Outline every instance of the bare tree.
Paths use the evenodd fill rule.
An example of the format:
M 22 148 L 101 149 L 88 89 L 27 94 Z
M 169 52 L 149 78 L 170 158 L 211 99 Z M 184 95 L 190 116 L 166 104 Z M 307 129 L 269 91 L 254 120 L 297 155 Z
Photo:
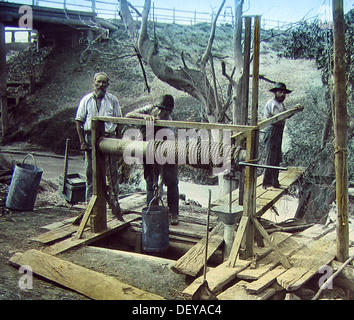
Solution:
M 177 89 L 185 92 L 198 100 L 203 102 L 207 119 L 209 123 L 221 123 L 228 119 L 226 112 L 232 105 L 232 122 L 235 124 L 246 124 L 242 105 L 247 106 L 247 102 L 245 103 L 243 86 L 245 82 L 244 79 L 244 62 L 241 43 L 242 33 L 242 16 L 243 0 L 235 0 L 235 10 L 236 14 L 234 26 L 234 65 L 232 69 L 231 75 L 227 75 L 226 64 L 222 61 L 222 74 L 229 80 L 229 86 L 226 99 L 221 99 L 217 84 L 212 48 L 215 36 L 217 21 L 220 14 L 226 1 L 222 1 L 212 23 L 209 39 L 204 53 L 196 63 L 197 69 L 192 69 L 187 66 L 182 55 L 183 67 L 176 70 L 165 63 L 159 55 L 157 44 L 149 38 L 147 29 L 149 12 L 151 5 L 151 0 L 145 0 L 140 29 L 133 20 L 129 8 L 130 4 L 125 0 L 120 0 L 121 15 L 124 23 L 128 31 L 140 61 L 143 60 L 151 69 L 154 74 L 162 81 Z M 230 184 L 219 175 L 219 185 L 221 189 L 221 193 L 229 193 Z M 209 62 L 210 68 L 211 80 L 209 80 L 207 68 Z M 246 62 L 249 68 L 249 59 Z M 249 75 L 247 72 L 247 82 Z M 248 90 L 246 94 L 248 97 Z
M 159 54 L 156 43 L 149 38 L 147 26 L 148 24 L 148 17 L 151 5 L 151 0 L 145 0 L 140 29 L 132 18 L 129 8 L 129 3 L 125 0 L 120 0 L 120 8 L 123 21 L 127 28 L 136 51 L 145 63 L 149 65 L 153 73 L 162 81 L 170 85 L 178 90 L 184 91 L 204 104 L 207 118 L 210 123 L 224 122 L 226 111 L 229 107 L 232 100 L 231 96 L 226 99 L 224 105 L 220 101 L 216 84 L 214 64 L 212 52 L 212 48 L 215 34 L 217 20 L 221 12 L 226 0 L 223 0 L 213 20 L 209 40 L 204 53 L 200 59 L 196 62 L 197 69 L 189 68 L 183 60 L 183 67 L 177 69 L 173 69 L 163 61 Z M 242 18 L 241 20 L 243 0 L 234 0 L 237 5 L 237 30 L 235 36 L 235 61 L 237 64 L 236 71 L 237 79 L 234 81 L 230 78 L 236 97 L 241 91 L 240 83 L 242 76 L 242 68 L 243 64 L 241 44 L 242 22 Z M 208 63 L 210 64 L 212 79 L 210 80 L 206 71 L 206 67 Z M 236 103 L 243 100 L 237 99 Z M 229 90 L 230 95 L 234 92 Z

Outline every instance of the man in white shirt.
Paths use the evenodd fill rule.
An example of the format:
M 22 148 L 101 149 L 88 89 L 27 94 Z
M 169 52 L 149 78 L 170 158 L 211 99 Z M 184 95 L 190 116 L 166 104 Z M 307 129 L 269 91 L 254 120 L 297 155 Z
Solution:
M 277 122 L 271 125 L 266 129 L 264 138 L 266 159 L 265 161 L 267 165 L 275 166 L 279 166 L 282 160 L 282 153 L 281 149 L 283 132 L 285 124 L 285 120 Z M 285 83 L 276 83 L 275 87 L 270 90 L 271 93 L 272 91 L 275 95 L 274 99 L 269 100 L 266 105 L 264 110 L 264 114 L 266 118 L 270 118 L 274 116 L 279 113 L 286 111 L 286 109 L 283 103 L 287 95 L 293 91 L 287 89 Z M 279 171 L 274 169 L 265 169 L 263 183 L 263 188 L 273 187 L 277 188 L 281 187 L 278 179 Z
M 85 151 L 86 175 L 86 201 L 88 201 L 92 195 L 92 174 L 91 133 L 91 122 L 94 117 L 99 116 L 122 117 L 122 112 L 117 98 L 112 94 L 107 92 L 109 84 L 109 79 L 106 73 L 102 72 L 94 74 L 93 83 L 93 92 L 85 95 L 79 103 L 75 119 L 77 131 L 80 141 L 81 150 Z M 109 183 L 111 187 L 109 198 L 115 204 L 115 208 L 119 211 L 118 196 L 118 188 L 117 183 L 118 179 L 117 162 L 114 156 L 110 156 L 107 162 L 108 166 L 109 174 L 107 175 Z M 106 137 L 116 137 L 118 132 L 117 124 L 109 122 L 105 122 L 105 133 Z M 119 216 L 120 212 L 113 212 Z M 114 211 L 116 209 L 110 208 Z

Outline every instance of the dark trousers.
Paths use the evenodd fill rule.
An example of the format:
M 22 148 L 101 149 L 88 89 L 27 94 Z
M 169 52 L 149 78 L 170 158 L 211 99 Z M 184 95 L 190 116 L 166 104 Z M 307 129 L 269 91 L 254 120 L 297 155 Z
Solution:
M 167 201 L 170 212 L 172 216 L 177 216 L 179 212 L 179 199 L 178 176 L 178 166 L 175 164 L 166 164 L 162 165 L 154 164 L 144 164 L 144 177 L 146 181 L 147 189 L 147 204 L 150 203 L 154 196 L 154 192 L 158 186 L 158 180 L 161 173 L 161 175 L 163 184 L 167 186 Z M 152 204 L 158 204 L 155 200 Z
M 281 150 L 284 125 L 282 124 L 273 125 L 275 124 L 269 126 L 266 130 L 264 139 L 265 147 L 265 161 L 267 165 L 275 166 L 279 166 L 282 161 L 282 152 Z M 265 169 L 263 183 L 263 187 L 272 186 L 277 187 L 279 186 L 279 182 L 278 178 L 279 174 L 279 170 L 269 169 Z
M 118 196 L 119 192 L 118 177 L 118 166 L 119 156 L 115 155 L 106 155 L 105 158 L 106 173 L 105 171 L 107 181 L 110 188 L 108 190 L 108 197 L 111 203 L 115 208 L 119 208 Z M 93 190 L 92 163 L 92 151 L 85 151 L 85 162 L 86 168 L 85 172 L 86 176 L 86 193 L 85 198 L 88 203 L 92 195 Z M 92 137 L 91 133 L 85 132 L 85 139 L 87 143 L 92 147 Z M 106 134 L 106 137 L 114 138 L 117 136 L 113 133 L 109 134 Z M 110 209 L 114 210 L 113 208 Z

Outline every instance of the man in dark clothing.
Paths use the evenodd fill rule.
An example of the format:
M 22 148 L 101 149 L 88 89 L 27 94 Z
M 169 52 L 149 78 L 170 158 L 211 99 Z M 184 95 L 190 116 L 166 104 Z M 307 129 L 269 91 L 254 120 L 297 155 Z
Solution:
M 162 165 L 156 163 L 152 164 L 144 164 L 144 177 L 146 181 L 147 189 L 147 204 L 149 205 L 156 194 L 158 189 L 158 180 L 161 175 L 163 184 L 167 186 L 167 200 L 171 218 L 171 224 L 176 226 L 179 222 L 178 218 L 179 212 L 179 199 L 178 176 L 178 164 L 171 164 L 167 163 Z M 148 105 L 137 109 L 127 114 L 126 117 L 144 119 L 147 121 L 147 125 L 152 122 L 153 123 L 156 119 L 161 120 L 172 120 L 171 116 L 174 106 L 174 98 L 170 95 L 164 95 L 160 104 L 158 105 Z M 154 137 L 156 136 L 156 132 L 162 128 L 160 127 L 155 127 Z M 153 204 L 157 204 L 158 200 L 154 199 Z M 146 141 L 146 131 L 143 135 Z
M 265 161 L 267 165 L 275 166 L 279 166 L 282 161 L 282 153 L 281 149 L 282 143 L 283 132 L 285 124 L 285 120 L 277 122 L 271 125 L 266 129 L 264 138 L 266 158 Z M 275 94 L 275 98 L 268 101 L 265 107 L 264 114 L 266 118 L 270 118 L 274 116 L 279 113 L 286 111 L 285 107 L 283 103 L 286 97 L 286 95 L 292 92 L 285 87 L 287 86 L 283 83 L 276 83 L 275 87 L 269 91 Z M 263 184 L 263 188 L 273 187 L 277 188 L 281 187 L 278 179 L 279 174 L 279 170 L 271 169 L 265 169 L 264 176 Z

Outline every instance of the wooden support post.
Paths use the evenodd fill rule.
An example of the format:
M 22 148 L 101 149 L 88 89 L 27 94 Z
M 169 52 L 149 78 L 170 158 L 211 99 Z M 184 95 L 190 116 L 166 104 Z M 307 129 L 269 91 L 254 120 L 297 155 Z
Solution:
M 247 228 L 249 222 L 249 218 L 247 215 L 243 215 L 239 224 L 235 238 L 230 253 L 228 260 L 228 266 L 232 268 L 236 267 L 236 262 L 241 244 L 243 238 Z
M 92 167 L 93 189 L 93 195 L 97 197 L 96 202 L 93 208 L 93 214 L 91 218 L 91 231 L 95 233 L 101 232 L 107 229 L 106 189 L 105 191 L 106 184 L 105 161 L 104 154 L 99 150 L 98 145 L 98 139 L 104 135 L 104 122 L 96 120 L 92 120 Z
M 258 121 L 258 95 L 259 87 L 258 89 L 259 83 L 259 69 L 260 47 L 260 16 L 256 16 L 255 18 L 254 41 L 254 50 L 253 73 L 253 78 L 252 99 L 252 114 L 251 125 L 257 125 Z
M 249 85 L 250 65 L 250 61 L 251 39 L 251 18 L 246 16 L 245 21 L 245 32 L 244 55 L 243 78 L 243 93 L 242 110 L 242 114 L 241 118 L 242 120 L 242 124 L 248 125 L 248 114 L 249 92 Z
M 347 138 L 348 125 L 347 118 L 347 103 L 346 80 L 346 66 L 345 57 L 346 53 L 345 46 L 344 20 L 343 7 L 343 0 L 333 0 L 334 39 L 334 93 L 335 115 L 334 127 L 335 135 L 335 157 L 336 179 L 336 190 L 338 217 L 337 244 L 337 258 L 340 262 L 344 262 L 349 257 L 349 232 L 348 209 L 348 161 Z
M 77 232 L 76 237 L 78 239 L 80 239 L 88 221 L 93 211 L 97 198 L 97 196 L 95 195 L 93 195 L 90 200 L 89 204 L 86 209 L 81 221 L 80 225 Z
M 254 47 L 253 70 L 252 103 L 252 109 L 251 126 L 257 126 L 258 122 L 258 108 L 259 74 L 260 43 L 260 17 L 255 15 L 254 38 Z M 245 181 L 244 185 L 245 190 L 244 199 L 244 213 L 251 219 L 256 215 L 256 201 L 257 167 L 245 167 Z M 241 258 L 246 259 L 253 256 L 253 252 L 255 233 L 255 227 L 253 223 L 248 223 L 243 243 L 244 250 Z M 250 162 L 258 157 L 259 134 L 259 130 L 252 130 L 247 135 L 247 161 Z
M 244 206 L 244 213 L 251 219 L 256 213 L 256 190 L 257 182 L 256 167 L 247 166 L 245 169 L 245 183 Z M 258 130 L 250 131 L 247 137 L 247 151 L 246 160 L 250 161 L 256 158 L 258 153 L 258 142 L 259 132 Z M 244 240 L 244 245 L 243 260 L 253 256 L 254 238 L 255 234 L 254 225 L 249 222 L 246 232 Z
M 240 222 L 230 254 L 228 261 L 228 265 L 231 267 L 235 266 L 242 240 L 244 244 L 243 260 L 253 256 L 254 237 L 255 233 L 254 226 L 250 221 L 252 217 L 254 217 L 256 213 L 256 188 L 257 184 L 256 167 L 247 166 L 245 169 L 245 183 L 244 206 L 243 215 Z M 248 131 L 247 138 L 247 150 L 246 161 L 253 160 L 255 155 L 257 154 L 258 146 L 258 140 L 259 130 Z
M 245 31 L 244 54 L 243 78 L 242 91 L 243 89 L 242 97 L 241 120 L 242 124 L 247 125 L 248 123 L 248 115 L 249 93 L 249 85 L 250 65 L 250 61 L 251 39 L 251 17 L 245 17 Z M 242 170 L 240 174 L 239 185 L 239 205 L 243 205 L 244 191 L 244 170 Z
M 8 129 L 8 111 L 7 90 L 7 72 L 6 59 L 5 36 L 5 28 L 4 24 L 0 21 L 0 94 L 1 116 L 1 123 L 2 137 L 6 136 Z

